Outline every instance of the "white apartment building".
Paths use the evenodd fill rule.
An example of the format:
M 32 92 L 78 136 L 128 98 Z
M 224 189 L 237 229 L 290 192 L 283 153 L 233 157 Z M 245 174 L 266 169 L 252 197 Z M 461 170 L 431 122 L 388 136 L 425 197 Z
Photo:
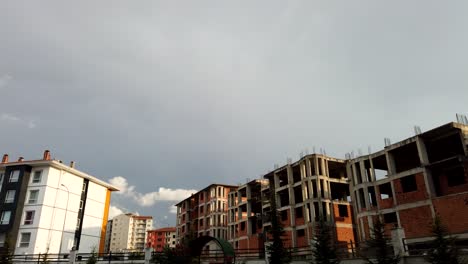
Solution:
M 119 215 L 113 218 L 110 238 L 109 245 L 109 250 L 112 252 L 142 251 L 144 250 L 147 237 L 147 231 L 152 229 L 153 220 L 151 216 L 140 216 L 129 213 Z
M 55 254 L 59 253 L 66 254 L 74 247 L 78 252 L 89 252 L 93 249 L 102 253 L 104 247 L 105 233 L 110 202 L 111 192 L 119 190 L 107 183 L 74 168 L 74 161 L 69 165 L 65 165 L 60 161 L 51 159 L 49 151 L 45 151 L 43 159 L 27 161 L 20 157 L 17 161 L 9 162 L 8 155 L 4 154 L 0 167 L 0 249 L 7 241 L 14 254 L 33 254 L 46 253 Z

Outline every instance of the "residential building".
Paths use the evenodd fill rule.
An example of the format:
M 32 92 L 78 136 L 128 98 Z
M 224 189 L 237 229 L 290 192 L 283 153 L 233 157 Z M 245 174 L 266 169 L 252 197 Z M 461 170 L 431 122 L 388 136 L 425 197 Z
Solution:
M 166 228 L 161 228 L 153 230 L 148 230 L 147 233 L 147 247 L 153 248 L 155 250 L 153 251 L 161 252 L 165 247 L 174 248 L 175 248 L 176 244 L 176 228 L 174 227 L 164 227 Z
M 233 190 L 237 189 L 237 186 L 226 185 L 222 184 L 212 184 L 175 205 L 177 209 L 176 243 L 180 242 L 183 237 L 190 236 L 197 237 L 207 235 L 226 240 L 227 238 L 227 228 L 228 194 Z
M 113 220 L 111 219 L 112 220 L 108 220 L 106 227 L 105 240 L 104 253 L 109 253 L 110 251 L 111 236 L 112 232 L 112 226 Z
M 419 132 L 414 136 L 391 145 L 387 139 L 385 148 L 377 152 L 351 159 L 348 164 L 348 175 L 351 175 L 351 189 L 355 219 L 358 227 L 358 237 L 362 242 L 370 237 L 370 231 L 378 217 L 386 224 L 387 232 L 397 236 L 397 241 L 403 241 L 410 250 L 431 239 L 431 226 L 436 215 L 447 227 L 449 232 L 457 235 L 458 239 L 465 241 L 468 237 L 468 156 L 467 148 L 468 142 L 468 125 L 460 123 L 449 123 L 423 133 Z
M 228 205 L 228 241 L 237 249 L 260 249 L 264 247 L 263 224 L 262 189 L 269 189 L 269 182 L 265 179 L 261 179 L 259 180 L 253 180 L 237 188 L 229 193 Z
M 145 245 L 147 238 L 147 231 L 152 229 L 153 220 L 153 216 L 141 216 L 129 213 L 123 214 L 117 216 L 112 219 L 112 226 L 109 245 L 109 250 L 112 252 L 120 252 L 143 251 L 145 247 Z
M 105 233 L 110 202 L 111 192 L 119 190 L 111 185 L 76 169 L 74 161 L 69 165 L 65 165 L 61 161 L 51 159 L 50 151 L 46 150 L 41 160 L 24 160 L 21 156 L 17 161 L 11 162 L 8 155 L 4 154 L 0 167 L 0 247 L 4 247 L 7 241 L 14 254 L 67 253 L 73 248 L 81 252 L 90 252 L 93 247 L 100 252 L 104 251 Z
M 303 157 L 297 161 L 276 169 L 264 176 L 269 182 L 269 188 L 262 189 L 263 195 L 263 213 L 266 217 L 263 224 L 266 233 L 271 226 L 268 217 L 271 211 L 270 192 L 274 192 L 275 201 L 281 223 L 284 229 L 284 246 L 289 247 L 310 247 L 316 232 L 315 228 L 317 223 L 322 219 L 331 224 L 331 228 L 334 232 L 334 236 L 336 243 L 345 245 L 355 240 L 351 201 L 346 164 L 346 160 L 334 158 L 319 154 L 312 154 Z

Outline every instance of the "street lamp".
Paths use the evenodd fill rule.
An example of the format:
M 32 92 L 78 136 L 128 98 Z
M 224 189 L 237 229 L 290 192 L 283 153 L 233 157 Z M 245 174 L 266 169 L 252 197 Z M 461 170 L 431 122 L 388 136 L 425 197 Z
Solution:
M 59 251 L 59 255 L 60 257 L 63 242 L 64 236 L 64 232 L 66 220 L 68 208 L 69 195 L 69 191 L 67 187 L 63 184 L 60 185 L 65 188 L 67 192 L 66 206 L 64 220 L 62 228 L 61 238 L 60 242 Z

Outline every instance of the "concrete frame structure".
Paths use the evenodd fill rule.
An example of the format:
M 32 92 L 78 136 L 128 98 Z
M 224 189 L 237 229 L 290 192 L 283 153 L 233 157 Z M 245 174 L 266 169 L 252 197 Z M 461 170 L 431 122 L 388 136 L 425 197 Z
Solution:
M 174 227 L 164 227 L 166 228 L 161 228 L 153 230 L 148 230 L 147 233 L 147 247 L 152 248 L 153 248 L 154 251 L 159 252 L 163 251 L 164 247 L 175 248 L 176 246 L 176 228 Z
M 449 123 L 393 144 L 388 144 L 383 150 L 356 158 L 350 160 L 348 164 L 348 174 L 352 175 L 351 190 L 355 213 L 355 221 L 358 227 L 358 236 L 362 242 L 369 238 L 371 229 L 378 216 L 385 223 L 388 231 L 397 230 L 399 240 L 404 238 L 410 249 L 414 245 L 429 240 L 431 235 L 430 229 L 435 216 L 439 216 L 442 222 L 447 225 L 449 233 L 456 234 L 460 240 L 468 238 L 468 176 L 468 126 L 458 123 Z
M 289 247 L 307 247 L 311 245 L 317 222 L 321 219 L 331 223 L 337 243 L 345 244 L 355 241 L 354 230 L 352 219 L 352 210 L 348 179 L 346 168 L 346 160 L 338 159 L 319 154 L 305 155 L 298 161 L 286 165 L 271 172 L 264 176 L 269 182 L 269 188 L 262 190 L 264 199 L 263 207 L 264 215 L 268 215 L 270 210 L 269 193 L 274 190 L 277 207 L 285 233 L 284 246 Z M 263 221 L 264 228 L 268 229 L 271 223 Z
M 245 184 L 238 187 L 238 189 L 229 193 L 228 206 L 228 241 L 237 249 L 252 249 L 263 248 L 264 244 L 263 227 L 262 189 L 268 188 L 269 183 L 265 178 L 260 180 L 253 180 Z
M 109 244 L 109 251 L 114 252 L 121 252 L 144 251 L 147 239 L 147 231 L 152 229 L 153 220 L 153 216 L 141 216 L 129 213 L 116 216 L 112 219 L 112 225 Z
M 177 216 L 176 235 L 177 243 L 179 243 L 183 237 L 191 236 L 196 237 L 206 235 L 222 239 L 227 239 L 227 228 L 228 194 L 233 190 L 237 189 L 237 186 L 226 185 L 222 184 L 212 184 L 175 205 L 177 208 Z
M 33 160 L 27 161 L 20 157 L 16 162 L 9 162 L 8 155 L 4 154 L 0 167 L 0 248 L 7 241 L 16 254 L 32 254 L 45 253 L 56 254 L 60 253 L 67 254 L 72 247 L 81 252 L 89 252 L 93 248 L 102 253 L 104 249 L 105 232 L 110 202 L 111 191 L 118 191 L 115 187 L 92 176 L 75 169 L 75 163 L 71 162 L 70 166 L 64 164 L 60 161 L 51 159 L 50 151 L 46 150 L 41 160 Z

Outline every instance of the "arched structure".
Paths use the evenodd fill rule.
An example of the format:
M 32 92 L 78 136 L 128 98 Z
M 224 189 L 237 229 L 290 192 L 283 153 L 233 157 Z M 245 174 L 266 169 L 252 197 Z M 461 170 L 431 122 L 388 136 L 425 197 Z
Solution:
M 235 257 L 235 252 L 231 244 L 225 240 L 218 238 L 217 238 L 210 236 L 200 236 L 194 240 L 190 243 L 191 253 L 192 257 L 195 257 L 200 256 L 204 246 L 208 243 L 212 241 L 216 242 L 220 247 L 223 252 L 224 256 L 225 263 L 231 263 L 231 262 Z

